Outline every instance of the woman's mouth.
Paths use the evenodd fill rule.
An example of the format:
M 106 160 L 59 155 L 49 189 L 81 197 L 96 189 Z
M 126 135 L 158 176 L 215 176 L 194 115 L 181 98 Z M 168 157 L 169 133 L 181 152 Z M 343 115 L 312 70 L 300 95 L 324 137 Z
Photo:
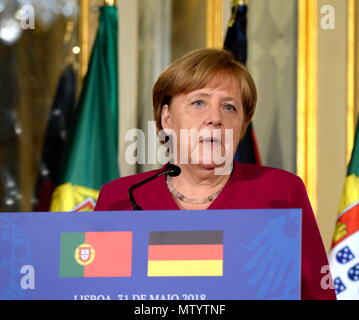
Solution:
M 215 144 L 219 144 L 222 142 L 218 139 L 213 137 L 208 137 L 210 138 L 204 138 L 200 140 L 200 143 L 210 143 Z

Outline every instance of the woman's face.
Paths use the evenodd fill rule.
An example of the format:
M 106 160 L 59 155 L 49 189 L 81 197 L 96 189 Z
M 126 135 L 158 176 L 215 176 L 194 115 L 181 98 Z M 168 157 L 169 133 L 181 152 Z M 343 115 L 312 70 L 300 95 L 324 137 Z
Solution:
M 174 151 L 175 163 L 180 164 L 197 164 L 203 167 L 210 169 L 222 166 L 226 160 L 231 159 L 232 160 L 240 139 L 244 116 L 241 95 L 237 81 L 234 77 L 226 75 L 217 75 L 203 88 L 184 94 L 180 94 L 173 97 L 170 106 L 165 105 L 162 110 L 162 126 L 166 131 L 170 131 L 175 134 L 174 145 Z

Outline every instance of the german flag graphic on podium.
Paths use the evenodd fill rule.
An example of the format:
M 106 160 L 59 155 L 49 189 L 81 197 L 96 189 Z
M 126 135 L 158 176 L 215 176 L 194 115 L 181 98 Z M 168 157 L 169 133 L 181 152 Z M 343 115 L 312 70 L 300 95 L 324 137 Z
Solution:
M 148 277 L 166 277 L 209 276 L 223 276 L 223 231 L 172 231 L 170 232 L 160 231 L 158 232 L 150 232 L 149 238 L 148 255 Z
M 131 277 L 132 263 L 132 232 L 128 231 L 122 231 L 120 232 L 90 232 L 70 233 L 66 232 L 61 234 L 60 265 L 60 277 Z

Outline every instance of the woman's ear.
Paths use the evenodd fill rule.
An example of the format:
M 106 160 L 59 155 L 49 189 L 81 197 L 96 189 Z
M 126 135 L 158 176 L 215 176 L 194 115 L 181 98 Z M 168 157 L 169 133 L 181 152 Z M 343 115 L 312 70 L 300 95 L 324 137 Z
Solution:
M 172 129 L 172 121 L 170 112 L 169 107 L 167 104 L 162 107 L 161 118 L 161 123 L 162 127 L 164 130 L 168 129 Z

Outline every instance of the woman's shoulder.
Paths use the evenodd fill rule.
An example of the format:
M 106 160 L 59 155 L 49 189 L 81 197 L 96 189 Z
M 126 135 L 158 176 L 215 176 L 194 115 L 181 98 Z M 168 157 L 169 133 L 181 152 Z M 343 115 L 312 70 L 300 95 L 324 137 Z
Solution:
M 274 202 L 280 203 L 281 206 L 302 207 L 303 203 L 307 204 L 308 198 L 305 185 L 300 177 L 288 171 L 281 169 L 272 167 L 241 163 L 235 163 L 234 172 L 232 179 L 231 177 L 233 190 L 239 190 L 249 198 L 254 194 L 258 195 L 257 203 L 261 198 L 265 203 L 273 205 Z
M 271 185 L 276 184 L 281 184 L 279 185 L 297 183 L 301 184 L 302 182 L 301 178 L 295 174 L 283 169 L 267 166 L 257 165 L 255 164 L 241 163 L 234 161 L 234 169 L 235 175 L 239 180 L 244 181 L 257 181 L 262 183 L 266 181 L 270 182 Z
M 130 200 L 128 196 L 128 192 L 131 186 L 140 182 L 163 170 L 163 168 L 159 169 L 153 170 L 137 174 L 121 177 L 110 182 L 102 186 L 96 206 L 94 211 L 132 210 L 132 206 Z M 145 186 L 146 190 L 154 190 L 158 189 L 159 179 L 154 179 Z
M 110 182 L 104 185 L 102 188 L 106 188 L 108 190 L 121 190 L 125 189 L 128 190 L 131 186 L 144 180 L 164 170 L 161 168 L 157 169 L 148 171 L 141 173 L 125 176 L 121 177 Z

